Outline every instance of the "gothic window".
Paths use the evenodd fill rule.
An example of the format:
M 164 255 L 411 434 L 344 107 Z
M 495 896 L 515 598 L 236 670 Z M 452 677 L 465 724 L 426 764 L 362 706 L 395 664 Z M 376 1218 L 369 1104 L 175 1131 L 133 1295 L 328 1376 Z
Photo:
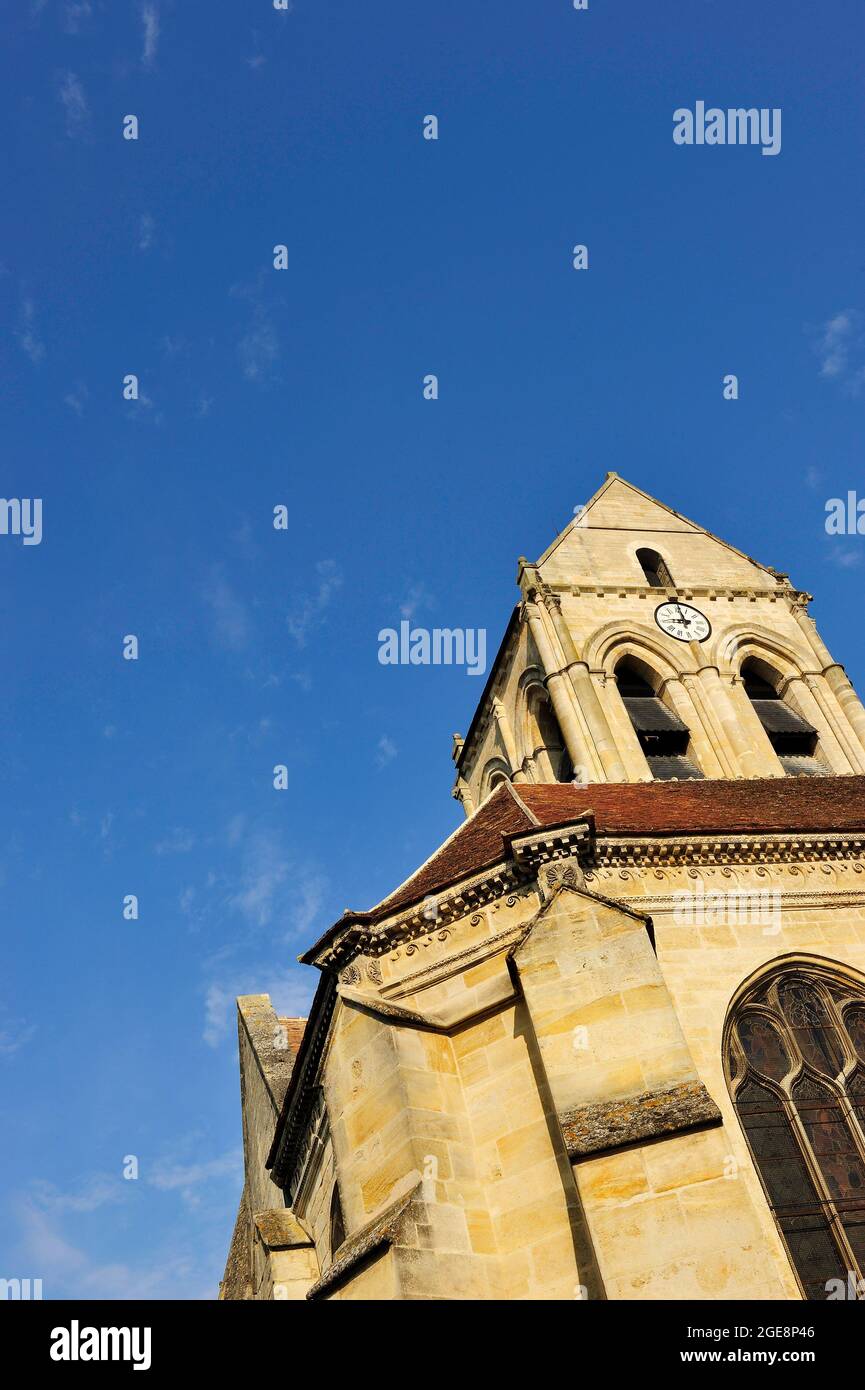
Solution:
M 819 757 L 817 731 L 782 699 L 777 690 L 768 668 L 752 659 L 744 663 L 741 671 L 745 690 L 775 752 L 788 775 L 827 775 L 831 771 Z
M 334 1259 L 340 1247 L 345 1241 L 345 1229 L 343 1215 L 339 1193 L 336 1183 L 334 1183 L 330 1212 L 330 1259 Z
M 615 669 L 618 688 L 653 777 L 659 780 L 701 779 L 703 774 L 691 755 L 689 729 L 663 702 L 635 663 L 626 659 Z
M 759 980 L 738 1002 L 726 1026 L 725 1056 L 731 1094 L 771 1210 L 806 1298 L 814 1301 L 827 1299 L 833 1279 L 848 1287 L 849 1274 L 858 1282 L 865 1277 L 865 989 L 817 962 L 812 966 L 802 962 L 783 965 Z
M 664 588 L 671 588 L 675 587 L 670 571 L 664 560 L 656 551 L 647 548 L 643 548 L 636 551 L 636 556 L 641 566 L 646 581 L 651 587 Z

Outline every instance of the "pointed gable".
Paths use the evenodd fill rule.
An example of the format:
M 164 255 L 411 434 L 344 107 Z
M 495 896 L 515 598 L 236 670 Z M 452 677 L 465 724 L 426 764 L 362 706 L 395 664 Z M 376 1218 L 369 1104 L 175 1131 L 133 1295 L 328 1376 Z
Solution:
M 594 580 L 625 585 L 643 583 L 643 577 L 634 556 L 638 547 L 654 549 L 668 560 L 675 581 L 685 588 L 698 583 L 771 588 L 776 584 L 774 572 L 616 474 L 611 472 L 580 514 L 560 533 L 537 563 L 546 583 L 586 585 Z

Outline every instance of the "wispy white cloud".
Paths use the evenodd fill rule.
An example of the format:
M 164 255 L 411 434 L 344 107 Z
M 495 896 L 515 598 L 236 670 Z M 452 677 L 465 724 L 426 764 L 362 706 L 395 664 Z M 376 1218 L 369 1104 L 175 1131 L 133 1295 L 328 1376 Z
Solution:
M 386 735 L 382 735 L 377 744 L 376 762 L 378 767 L 381 768 L 393 761 L 397 756 L 398 750 L 396 744 Z
M 263 309 L 256 309 L 253 323 L 239 341 L 238 352 L 244 376 L 250 380 L 258 380 L 267 373 L 279 357 L 280 349 L 279 339 L 274 325 Z
M 38 331 L 36 320 L 36 309 L 33 300 L 26 296 L 21 300 L 16 336 L 20 346 L 34 364 L 38 365 L 45 357 L 45 348 Z
M 161 840 L 156 843 L 154 847 L 156 854 L 160 855 L 189 853 L 194 847 L 196 843 L 196 836 L 190 831 L 180 827 L 175 827 Z
M 267 993 L 277 1014 L 282 1017 L 307 1017 L 317 981 L 302 967 L 290 967 L 281 971 L 259 966 L 246 969 L 223 981 L 211 983 L 206 992 L 205 1024 L 203 1038 L 208 1045 L 215 1049 L 235 1033 L 236 997 L 250 993 Z
M 155 60 L 157 52 L 160 32 L 159 12 L 157 5 L 150 3 L 143 3 L 141 10 L 141 17 L 143 28 L 143 39 L 142 62 L 145 67 L 150 67 Z
M 821 375 L 832 377 L 838 376 L 846 370 L 851 336 L 853 331 L 853 315 L 849 310 L 833 315 L 822 327 L 818 344 L 818 351 L 821 363 Z
M 342 584 L 343 578 L 339 567 L 333 559 L 325 559 L 318 562 L 315 567 L 318 578 L 318 586 L 314 593 L 301 596 L 287 619 L 288 629 L 300 648 L 305 645 L 311 631 L 323 621 L 326 611 Z
M 400 613 L 403 618 L 412 619 L 420 609 L 432 609 L 437 605 L 434 597 L 422 582 L 411 586 L 400 605 Z
M 266 293 L 264 273 L 260 273 L 253 281 L 234 285 L 229 289 L 230 296 L 246 303 L 249 307 L 250 319 L 243 331 L 237 345 L 237 352 L 243 374 L 247 380 L 261 382 L 266 380 L 281 352 L 280 341 L 272 315 L 271 297 Z
M 246 606 L 222 575 L 218 569 L 214 569 L 200 591 L 210 617 L 212 635 L 218 646 L 226 650 L 238 651 L 245 647 L 249 639 L 250 623 Z
M 60 85 L 58 95 L 64 109 L 67 135 L 72 139 L 84 134 L 89 121 L 89 106 L 84 88 L 78 77 L 70 71 L 65 74 Z
M 105 1207 L 127 1201 L 138 1184 L 103 1172 L 63 1190 L 50 1183 L 35 1181 L 25 1193 L 8 1195 L 18 1221 L 20 1236 L 12 1252 L 16 1269 L 43 1271 L 43 1295 L 48 1298 L 131 1300 L 146 1299 L 214 1299 L 216 1292 L 218 1254 L 204 1227 L 191 1255 L 188 1230 L 148 1253 L 137 1253 L 130 1261 L 114 1261 L 91 1254 L 92 1248 L 102 1246 L 110 1226 L 102 1213 Z M 207 1185 L 231 1183 L 238 1188 L 242 1161 L 237 1153 L 232 1154 L 233 1168 L 228 1156 L 189 1166 L 185 1172 L 165 1158 L 156 1163 L 152 1175 L 153 1202 L 171 1201 L 175 1193 L 193 1208 Z M 220 1201 L 220 1190 L 215 1187 L 215 1199 Z
M 256 833 L 244 850 L 243 865 L 238 885 L 229 898 L 230 907 L 238 911 L 251 924 L 259 927 L 268 925 L 272 920 L 278 891 L 286 882 L 289 875 L 289 862 L 281 846 L 274 836 L 268 833 Z
M 847 569 L 859 567 L 863 562 L 863 549 L 855 544 L 839 544 L 839 538 L 834 538 L 832 546 L 828 550 L 828 557 L 831 563 L 840 568 Z
M 185 1163 L 158 1159 L 151 1172 L 144 1177 L 148 1184 L 162 1191 L 177 1191 L 189 1205 L 196 1206 L 201 1204 L 207 1188 L 213 1181 L 228 1178 L 236 1180 L 238 1187 L 243 1179 L 243 1159 L 242 1150 L 234 1148 L 224 1154 L 204 1161 Z
M 841 385 L 847 394 L 857 395 L 865 383 L 865 354 L 861 330 L 862 316 L 857 310 L 846 309 L 831 316 L 820 328 L 815 336 L 815 350 L 820 363 L 820 375 Z
M 215 1298 L 211 1274 L 185 1249 L 162 1248 L 149 1258 L 130 1263 L 103 1261 L 94 1258 L 67 1236 L 56 1214 L 42 1209 L 35 1203 L 24 1201 L 17 1210 L 23 1235 L 18 1256 L 21 1267 L 49 1271 L 44 1281 L 44 1294 L 52 1298 L 131 1300 L 169 1299 L 174 1300 Z
M 83 415 L 85 405 L 88 399 L 89 395 L 88 389 L 84 383 L 78 382 L 75 387 L 64 396 L 64 403 L 78 415 L 79 417 Z
M 143 252 L 149 251 L 153 243 L 155 228 L 155 222 L 153 217 L 149 213 L 145 213 L 140 218 L 139 225 L 138 249 Z
M 115 1204 L 124 1198 L 124 1180 L 119 1172 L 115 1175 L 100 1173 L 80 1182 L 69 1190 L 64 1191 L 51 1182 L 35 1180 L 31 1190 L 31 1201 L 42 1211 L 54 1213 L 89 1213 L 108 1205 Z
M 79 33 L 83 23 L 92 16 L 93 8 L 89 0 L 71 0 L 65 7 L 63 26 L 66 32 L 73 35 Z
M 259 31 L 253 29 L 252 34 L 252 40 L 253 54 L 245 59 L 247 65 L 251 70 L 256 70 L 265 64 L 266 58 L 264 54 L 261 50 L 260 35 Z
M 29 1043 L 37 1031 L 35 1024 L 28 1024 L 25 1020 L 8 1016 L 7 1011 L 3 1008 L 0 1012 L 0 1056 L 10 1057 L 14 1055 Z

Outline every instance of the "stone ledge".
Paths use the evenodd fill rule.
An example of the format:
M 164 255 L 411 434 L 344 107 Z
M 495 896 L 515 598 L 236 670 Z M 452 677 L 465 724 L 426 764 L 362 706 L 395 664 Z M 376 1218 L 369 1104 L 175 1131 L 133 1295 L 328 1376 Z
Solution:
M 576 1158 L 663 1135 L 668 1135 L 700 1125 L 721 1123 L 721 1113 L 702 1083 L 693 1080 L 665 1090 L 643 1092 L 628 1098 L 581 1107 L 563 1112 L 559 1117 L 569 1157 Z
M 254 1223 L 262 1242 L 268 1250 L 280 1250 L 309 1247 L 315 1244 L 289 1208 L 267 1210 L 255 1214 Z
M 375 1252 L 386 1249 L 396 1242 L 405 1213 L 420 1190 L 420 1183 L 393 1203 L 368 1224 L 346 1239 L 340 1247 L 336 1257 L 322 1277 L 310 1288 L 306 1295 L 307 1300 L 313 1300 L 347 1278 L 358 1265 Z

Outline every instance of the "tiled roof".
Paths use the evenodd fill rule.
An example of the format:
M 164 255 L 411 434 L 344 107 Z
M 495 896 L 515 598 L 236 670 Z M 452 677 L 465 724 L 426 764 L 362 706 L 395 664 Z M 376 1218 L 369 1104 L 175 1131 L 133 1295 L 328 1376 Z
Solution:
M 592 810 L 598 834 L 682 834 L 707 832 L 748 833 L 799 831 L 839 831 L 865 829 L 865 775 L 821 778 L 785 778 L 589 785 L 555 784 L 518 787 L 519 796 L 542 824 L 555 824 Z
M 865 830 L 865 776 L 817 777 L 634 783 L 630 784 L 558 784 L 501 786 L 409 880 L 367 914 L 353 914 L 373 923 L 507 857 L 504 837 L 531 829 L 533 825 L 554 826 L 593 814 L 597 834 L 634 834 L 767 833 Z

